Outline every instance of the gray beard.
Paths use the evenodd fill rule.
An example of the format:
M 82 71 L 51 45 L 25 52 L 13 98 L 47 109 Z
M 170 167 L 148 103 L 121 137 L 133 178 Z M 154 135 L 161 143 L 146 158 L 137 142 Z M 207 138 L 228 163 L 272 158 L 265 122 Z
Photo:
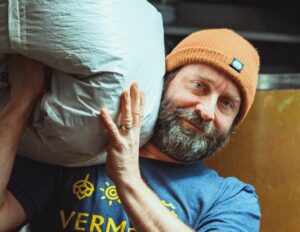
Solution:
M 226 133 L 219 135 L 215 127 L 211 123 L 202 120 L 200 116 L 196 113 L 187 108 L 178 108 L 172 107 L 172 103 L 165 96 L 161 104 L 158 118 L 151 141 L 160 151 L 177 160 L 186 163 L 192 163 L 210 156 L 222 149 L 229 140 L 231 135 L 232 129 L 231 129 Z M 201 130 L 200 131 L 184 126 L 182 122 L 183 119 L 191 122 Z

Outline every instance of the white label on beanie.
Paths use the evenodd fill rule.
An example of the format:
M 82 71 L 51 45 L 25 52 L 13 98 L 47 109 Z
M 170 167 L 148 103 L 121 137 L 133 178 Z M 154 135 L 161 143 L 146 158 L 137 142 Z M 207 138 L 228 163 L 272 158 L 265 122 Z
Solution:
M 243 69 L 244 65 L 242 62 L 235 58 L 233 58 L 233 60 L 231 64 L 231 67 L 235 69 L 235 70 L 239 72 Z

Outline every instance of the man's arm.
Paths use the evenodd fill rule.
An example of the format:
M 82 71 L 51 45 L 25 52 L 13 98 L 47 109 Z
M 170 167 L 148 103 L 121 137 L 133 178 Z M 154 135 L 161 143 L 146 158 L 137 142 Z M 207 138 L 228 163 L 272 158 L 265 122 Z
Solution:
M 136 178 L 135 180 L 125 181 L 121 184 L 116 185 L 119 197 L 126 212 L 130 218 L 136 230 L 136 231 L 143 232 L 153 231 L 162 232 L 176 231 L 185 232 L 190 232 L 194 231 L 173 215 L 170 212 L 161 202 L 155 193 L 143 182 L 141 178 Z
M 142 180 L 139 169 L 139 135 L 141 126 L 144 103 L 143 96 L 138 90 L 136 85 L 131 85 L 130 94 L 126 91 L 121 95 L 121 124 L 125 127 L 118 129 L 105 110 L 101 109 L 101 117 L 111 139 L 111 143 L 108 149 L 108 155 L 106 163 L 106 169 L 109 176 L 116 185 L 117 190 L 123 206 L 132 223 L 137 231 L 142 232 L 156 231 L 163 232 L 175 231 L 186 232 L 194 231 L 171 214 L 169 210 L 163 205 L 157 196 Z M 132 129 L 127 130 L 126 126 L 132 126 Z
M 7 189 L 8 182 L 10 177 L 13 165 L 20 141 L 30 115 L 38 98 L 42 93 L 44 82 L 44 69 L 43 65 L 18 55 L 11 57 L 9 69 L 11 88 L 10 99 L 9 101 L 0 114 L 0 231 L 8 231 L 16 227 L 25 221 L 26 217 L 24 210 L 21 206 Z

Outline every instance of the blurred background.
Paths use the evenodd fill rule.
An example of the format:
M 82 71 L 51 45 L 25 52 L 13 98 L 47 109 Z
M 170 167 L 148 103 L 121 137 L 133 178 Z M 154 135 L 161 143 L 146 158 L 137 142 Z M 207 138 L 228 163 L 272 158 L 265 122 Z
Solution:
M 151 2 L 162 14 L 164 21 L 166 54 L 183 38 L 194 31 L 210 28 L 231 28 L 252 42 L 259 52 L 261 57 L 261 68 L 255 102 L 249 114 L 244 122 L 237 130 L 230 143 L 223 151 L 206 161 L 207 165 L 214 168 L 223 176 L 234 176 L 255 186 L 260 200 L 262 215 L 261 232 L 293 232 L 300 231 L 300 97 L 300 37 L 299 8 L 296 0 L 268 1 L 262 1 L 254 0 L 245 2 L 241 0 L 210 0 L 204 1 L 166 0 L 156 1 Z

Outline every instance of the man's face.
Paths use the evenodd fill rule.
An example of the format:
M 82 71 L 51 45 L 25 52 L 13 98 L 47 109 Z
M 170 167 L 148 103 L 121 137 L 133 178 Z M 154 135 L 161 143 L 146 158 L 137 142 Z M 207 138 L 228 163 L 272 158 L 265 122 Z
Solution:
M 224 146 L 230 137 L 233 122 L 239 111 L 241 101 L 241 97 L 238 89 L 234 83 L 223 73 L 207 65 L 198 64 L 188 65 L 183 67 L 170 82 L 164 93 L 160 109 L 159 117 L 156 126 L 152 140 L 153 144 L 163 152 L 175 159 L 186 163 L 190 163 L 213 154 Z

